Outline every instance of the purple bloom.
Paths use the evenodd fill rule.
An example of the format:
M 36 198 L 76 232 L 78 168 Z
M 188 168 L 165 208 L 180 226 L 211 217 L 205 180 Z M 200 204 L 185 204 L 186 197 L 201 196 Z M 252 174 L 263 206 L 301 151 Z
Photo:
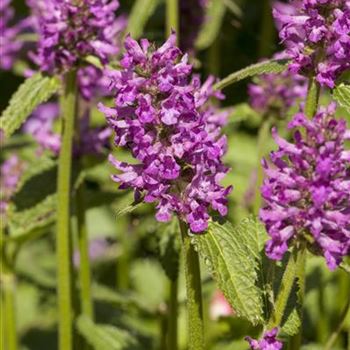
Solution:
M 11 199 L 17 188 L 18 182 L 26 167 L 25 163 L 14 153 L 11 157 L 4 161 L 0 168 L 0 186 L 1 190 L 0 209 L 0 214 L 1 220 L 6 213 L 9 202 Z
M 273 328 L 272 330 L 265 332 L 262 338 L 263 339 L 257 340 L 250 338 L 252 337 L 247 337 L 245 338 L 248 342 L 252 350 L 281 350 L 283 346 L 282 342 L 276 339 L 278 332 L 278 328 Z
M 183 52 L 188 52 L 193 51 L 195 42 L 197 38 L 202 25 L 205 21 L 206 9 L 208 0 L 180 0 L 179 7 L 180 5 L 180 47 Z
M 28 24 L 26 20 L 21 21 L 14 25 L 10 24 L 14 17 L 14 10 L 11 5 L 11 0 L 1 0 L 0 5 L 0 31 L 1 35 L 0 46 L 0 68 L 3 70 L 9 70 L 11 69 L 16 58 L 23 46 L 23 42 L 18 39 L 18 35 L 26 28 Z
M 291 57 L 292 61 L 289 68 L 292 73 L 297 73 L 309 76 L 310 74 L 315 75 L 318 82 L 323 86 L 334 88 L 336 79 L 344 72 L 350 68 L 350 0 L 292 0 L 290 5 L 294 6 L 294 11 L 289 8 L 279 6 L 273 10 L 278 26 L 280 26 L 280 38 L 286 46 L 288 55 Z
M 37 108 L 25 124 L 23 128 L 24 132 L 31 134 L 40 146 L 39 151 L 48 150 L 57 155 L 59 154 L 61 143 L 61 138 L 60 134 L 54 131 L 54 123 L 59 120 L 59 107 L 57 103 L 46 103 Z M 74 145 L 74 154 L 77 156 L 87 154 L 101 154 L 108 146 L 108 144 L 111 133 L 108 128 L 91 128 L 89 125 L 89 117 L 86 113 L 80 121 L 80 133 L 81 137 L 79 145 Z
M 106 255 L 106 251 L 107 252 L 110 245 L 107 239 L 103 238 L 97 238 L 89 241 L 88 253 L 90 261 L 94 262 Z M 73 263 L 75 267 L 79 267 L 80 265 L 80 254 L 79 250 L 75 250 L 73 256 Z
M 116 18 L 115 13 L 119 6 L 118 0 L 86 0 L 80 1 L 48 0 L 43 3 L 42 1 L 29 1 L 29 5 L 32 7 L 40 37 L 37 53 L 31 56 L 40 67 L 42 71 L 51 73 L 64 72 L 75 66 L 78 66 L 83 58 L 89 55 L 93 55 L 99 58 L 103 64 L 108 63 L 110 57 L 118 53 L 119 49 L 116 43 L 117 34 L 124 28 L 122 22 Z
M 281 260 L 290 245 L 294 240 L 303 239 L 308 242 L 311 250 L 323 254 L 330 269 L 335 269 L 345 255 L 350 254 L 350 152 L 344 148 L 345 140 L 350 139 L 350 133 L 344 120 L 338 120 L 333 117 L 336 108 L 335 104 L 331 104 L 327 109 L 322 109 L 310 120 L 302 113 L 298 113 L 290 123 L 289 128 L 302 127 L 305 131 L 297 130 L 294 135 L 294 143 L 290 143 L 278 136 L 275 129 L 273 135 L 279 149 L 271 154 L 272 165 L 263 160 L 266 178 L 262 188 L 262 195 L 266 202 L 266 207 L 260 211 L 260 218 L 265 224 L 271 240 L 267 243 L 266 252 L 271 259 Z
M 221 159 L 226 150 L 226 138 L 220 136 L 220 125 L 225 122 L 225 114 L 214 115 L 215 111 L 207 104 L 210 97 L 222 98 L 221 94 L 213 91 L 214 78 L 209 78 L 202 86 L 197 76 L 190 80 L 192 66 L 188 64 L 186 55 L 182 56 L 180 50 L 174 45 L 177 37 L 173 33 L 162 47 L 156 50 L 146 39 L 142 39 L 140 45 L 129 36 L 125 41 L 126 53 L 121 62 L 123 70 L 106 72 L 111 80 L 111 86 L 115 91 L 115 106 L 111 108 L 100 105 L 100 109 L 105 113 L 110 126 L 115 132 L 115 144 L 130 150 L 137 164 L 127 164 L 111 157 L 111 162 L 121 173 L 112 177 L 120 184 L 120 188 L 133 188 L 137 197 L 144 191 L 146 202 L 158 202 L 156 217 L 158 221 L 169 221 L 173 212 L 177 213 L 188 223 L 193 232 L 201 232 L 206 229 L 209 216 L 208 211 L 210 207 L 225 216 L 227 212 L 227 196 L 231 188 L 224 188 L 219 184 L 228 170 L 223 164 Z
M 305 97 L 307 92 L 307 81 L 305 77 L 286 71 L 280 74 L 264 74 L 256 78 L 255 82 L 248 86 L 248 91 L 250 99 L 250 103 L 253 108 L 260 113 L 266 116 L 273 116 L 280 117 L 285 115 L 292 106 L 296 103 L 298 99 Z M 284 54 L 279 54 L 274 58 L 280 58 L 284 57 Z

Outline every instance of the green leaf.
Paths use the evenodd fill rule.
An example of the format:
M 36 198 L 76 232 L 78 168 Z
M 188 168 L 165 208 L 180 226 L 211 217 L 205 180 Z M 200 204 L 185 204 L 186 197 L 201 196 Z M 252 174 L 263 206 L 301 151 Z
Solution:
M 86 316 L 79 316 L 77 323 L 77 328 L 79 332 L 86 340 L 95 350 L 115 350 L 130 349 L 130 346 L 134 346 L 137 345 L 137 341 L 131 336 L 129 332 L 122 330 L 110 325 L 100 325 L 96 324 Z
M 202 50 L 207 48 L 212 45 L 215 40 L 220 32 L 226 9 L 224 1 L 218 0 L 212 0 L 208 7 L 206 16 L 208 20 L 205 23 L 198 37 L 195 45 L 198 50 Z
M 268 60 L 249 66 L 231 74 L 214 85 L 214 89 L 220 90 L 228 86 L 247 78 L 252 76 L 259 75 L 267 73 L 280 73 L 287 69 L 288 64 L 288 60 Z
M 179 264 L 180 244 L 179 240 L 180 234 L 178 222 L 175 218 L 168 223 L 160 224 L 157 230 L 157 233 L 159 237 L 159 247 L 160 261 L 163 268 L 166 274 L 170 280 L 176 280 L 178 276 L 179 268 Z
M 128 20 L 127 33 L 130 33 L 133 38 L 137 39 L 141 36 L 148 21 L 154 13 L 157 7 L 161 2 L 161 0 L 136 0 L 133 6 Z
M 35 206 L 19 212 L 11 210 L 9 214 L 9 220 L 8 224 L 10 233 L 7 240 L 19 243 L 23 243 L 36 238 L 49 230 L 47 229 L 55 222 L 56 216 L 56 196 L 52 195 L 47 197 L 47 198 Z
M 333 90 L 333 96 L 340 105 L 345 108 L 350 112 L 350 85 L 345 85 L 347 84 L 342 83 Z
M 166 277 L 160 265 L 157 260 L 144 259 L 140 259 L 133 263 L 130 274 L 131 276 L 132 286 L 133 284 L 139 302 L 142 307 L 150 311 L 154 311 L 158 310 L 160 305 L 164 302 L 166 293 L 165 287 L 166 283 Z
M 198 235 L 193 238 L 193 244 L 209 268 L 220 288 L 238 316 L 248 319 L 251 323 L 255 324 L 263 322 L 263 307 L 262 290 L 258 286 L 259 281 L 262 277 L 258 276 L 258 272 L 263 273 L 261 252 L 266 238 L 266 234 L 262 225 L 256 220 L 251 217 L 242 221 L 238 226 L 234 227 L 228 222 L 221 223 L 217 222 L 210 222 L 208 230 L 204 235 Z
M 26 119 L 34 110 L 38 106 L 42 103 L 47 101 L 53 94 L 57 92 L 60 86 L 60 80 L 56 77 L 45 77 L 39 73 L 38 73 L 24 81 L 24 82 L 14 94 L 11 99 L 8 106 L 1 115 L 0 120 L 0 127 L 4 132 L 7 137 L 11 136 L 22 124 Z

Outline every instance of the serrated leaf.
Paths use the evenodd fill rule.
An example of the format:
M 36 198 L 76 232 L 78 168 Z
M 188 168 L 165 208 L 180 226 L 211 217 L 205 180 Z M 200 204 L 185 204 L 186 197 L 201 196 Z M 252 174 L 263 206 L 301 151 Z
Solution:
M 214 42 L 218 35 L 220 31 L 225 14 L 226 8 L 224 1 L 216 0 L 212 0 L 209 4 L 206 14 L 207 19 L 201 31 L 200 32 L 195 45 L 198 50 L 202 50 L 208 48 Z
M 23 243 L 29 240 L 34 239 L 47 231 L 50 226 L 55 222 L 56 216 L 56 196 L 52 195 L 47 197 L 47 198 L 35 206 L 25 210 L 17 212 L 18 211 L 10 211 L 8 220 L 9 234 L 8 240 L 19 243 Z
M 150 18 L 154 13 L 157 7 L 161 2 L 163 0 L 136 0 L 133 6 L 128 20 L 127 33 L 130 33 L 134 39 L 138 39 L 142 34 L 147 23 Z
M 0 127 L 4 132 L 6 137 L 11 136 L 22 124 L 26 119 L 34 110 L 38 106 L 42 103 L 47 101 L 53 94 L 57 92 L 60 86 L 60 80 L 56 77 L 46 77 L 39 73 L 38 73 L 25 80 L 23 84 L 19 88 L 13 95 L 8 106 L 1 115 L 0 120 Z
M 204 235 L 198 235 L 193 238 L 193 243 L 213 275 L 224 295 L 235 311 L 237 316 L 245 318 L 254 324 L 263 322 L 263 311 L 262 290 L 257 286 L 259 278 L 258 271 L 262 271 L 262 258 L 260 254 L 265 240 L 266 234 L 264 229 L 258 221 L 252 218 L 244 219 L 238 226 L 234 227 L 228 222 L 221 223 L 217 222 L 210 222 L 208 230 Z
M 176 280 L 178 276 L 179 266 L 180 244 L 179 240 L 180 234 L 178 223 L 176 219 L 174 219 L 168 223 L 160 224 L 157 230 L 157 233 L 159 237 L 159 245 L 160 261 L 163 268 L 166 274 L 170 280 Z
M 130 346 L 134 346 L 137 345 L 137 341 L 131 336 L 129 332 L 122 330 L 110 325 L 102 325 L 96 324 L 86 316 L 79 316 L 76 324 L 79 332 L 92 347 L 96 350 L 115 350 L 130 349 Z
M 350 112 L 350 85 L 345 85 L 347 84 L 342 83 L 333 90 L 333 96 L 340 105 L 345 108 Z
M 265 60 L 267 61 L 260 62 L 247 67 L 240 70 L 231 74 L 214 85 L 214 89 L 220 90 L 226 87 L 249 77 L 269 73 L 280 73 L 287 69 L 288 64 L 288 60 Z

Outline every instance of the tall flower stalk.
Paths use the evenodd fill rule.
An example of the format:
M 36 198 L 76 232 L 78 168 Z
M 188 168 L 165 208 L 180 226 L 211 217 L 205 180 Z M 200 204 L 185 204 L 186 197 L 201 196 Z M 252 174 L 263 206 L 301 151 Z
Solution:
M 180 219 L 179 221 L 182 239 L 182 247 L 184 260 L 186 280 L 187 305 L 189 337 L 189 350 L 204 350 L 205 346 L 204 331 L 204 325 L 203 312 L 202 297 L 201 278 L 199 258 L 198 254 L 191 243 L 191 238 L 189 234 L 187 225 Z
M 74 130 L 76 113 L 77 95 L 76 72 L 73 70 L 65 74 L 65 80 L 64 93 L 62 99 L 62 116 L 63 120 L 62 137 L 62 143 L 59 158 L 58 178 L 57 187 L 58 194 L 56 244 L 58 267 L 58 292 L 59 326 L 59 349 L 72 350 L 72 323 L 73 319 L 72 310 L 72 305 L 71 266 L 72 262 L 71 249 L 71 222 L 70 218 L 71 208 L 71 191 L 72 157 Z
M 112 89 L 115 93 L 115 105 L 111 108 L 101 104 L 100 108 L 105 114 L 109 124 L 115 131 L 115 145 L 128 149 L 139 164 L 129 164 L 110 157 L 111 162 L 119 172 L 111 177 L 120 184 L 120 188 L 133 188 L 137 198 L 143 197 L 145 202 L 157 202 L 156 220 L 167 223 L 175 213 L 193 233 L 203 232 L 208 226 L 210 207 L 225 216 L 227 212 L 227 196 L 231 189 L 222 187 L 220 182 L 228 170 L 223 164 L 221 159 L 226 149 L 226 139 L 220 135 L 221 127 L 225 121 L 225 117 L 207 104 L 211 97 L 223 98 L 220 94 L 213 91 L 214 78 L 210 78 L 202 85 L 197 75 L 191 79 L 192 66 L 188 64 L 187 56 L 182 56 L 181 51 L 175 46 L 176 38 L 174 32 L 157 51 L 145 38 L 138 43 L 130 37 L 125 38 L 126 53 L 121 61 L 122 71 L 107 71 Z M 189 276 L 200 266 L 188 266 L 196 263 L 195 253 L 190 253 L 189 239 L 183 239 L 189 259 L 186 264 Z M 202 344 L 202 333 L 191 333 L 190 344 Z M 189 320 L 196 308 L 189 306 Z M 193 277 L 190 277 L 189 288 L 193 283 Z M 182 228 L 183 237 L 187 229 Z M 199 336 L 199 340 L 192 339 Z

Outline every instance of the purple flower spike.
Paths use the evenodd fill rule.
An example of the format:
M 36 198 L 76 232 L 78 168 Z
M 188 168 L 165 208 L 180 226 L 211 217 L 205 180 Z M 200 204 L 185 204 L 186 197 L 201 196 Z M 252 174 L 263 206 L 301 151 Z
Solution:
M 89 55 L 94 55 L 100 59 L 102 63 L 107 63 L 110 57 L 117 54 L 119 50 L 118 46 L 115 41 L 119 32 L 124 29 L 123 20 L 117 20 L 115 13 L 119 6 L 118 0 L 93 0 L 73 1 L 55 0 L 39 1 L 27 0 L 34 14 L 37 19 L 35 24 L 40 35 L 40 39 L 38 49 L 36 53 L 32 55 L 33 60 L 39 65 L 42 71 L 47 72 L 51 74 L 64 72 L 77 65 L 85 57 Z
M 260 211 L 260 218 L 265 224 L 271 240 L 267 243 L 266 252 L 271 259 L 281 260 L 290 245 L 294 240 L 303 239 L 308 242 L 311 250 L 323 254 L 330 269 L 335 269 L 346 255 L 350 254 L 350 152 L 344 148 L 345 140 L 350 139 L 350 133 L 347 129 L 345 120 L 337 120 L 334 116 L 336 105 L 332 103 L 327 109 L 322 108 L 311 121 L 302 113 L 298 113 L 290 123 L 289 128 L 302 128 L 306 131 L 297 130 L 294 135 L 294 143 L 290 143 L 278 136 L 275 129 L 273 135 L 279 149 L 271 154 L 272 165 L 263 160 L 266 178 L 261 190 L 267 206 Z
M 245 338 L 248 342 L 250 346 L 251 350 L 281 350 L 283 346 L 282 342 L 276 339 L 278 332 L 278 328 L 273 328 L 272 330 L 265 332 L 262 338 L 263 339 L 257 340 L 250 338 L 252 337 L 247 337 Z
M 143 191 L 145 202 L 157 202 L 156 220 L 161 221 L 169 221 L 174 212 L 180 215 L 189 225 L 193 232 L 203 232 L 207 227 L 210 207 L 225 216 L 227 212 L 227 198 L 230 188 L 224 188 L 219 184 L 228 170 L 223 164 L 221 159 L 226 150 L 226 139 L 220 136 L 221 127 L 225 122 L 226 115 L 218 112 L 207 103 L 211 97 L 224 98 L 221 94 L 213 91 L 214 78 L 210 77 L 202 86 L 197 75 L 191 79 L 192 66 L 188 64 L 187 56 L 182 56 L 181 51 L 175 45 L 176 37 L 173 33 L 162 47 L 156 50 L 146 39 L 141 39 L 140 44 L 128 36 L 125 43 L 126 52 L 121 62 L 123 69 L 119 71 L 110 71 L 106 72 L 111 81 L 111 87 L 115 92 L 115 105 L 111 108 L 100 104 L 100 110 L 106 115 L 109 125 L 115 132 L 115 145 L 129 149 L 136 160 L 136 164 L 123 163 L 111 157 L 111 162 L 121 172 L 112 178 L 120 184 L 120 188 L 132 188 L 137 196 Z
M 298 99 L 305 97 L 307 92 L 307 81 L 305 77 L 295 74 L 293 74 L 287 70 L 279 74 L 264 74 L 258 77 L 253 84 L 249 85 L 248 90 L 251 106 L 257 111 L 266 116 L 273 116 L 280 117 L 286 115 L 289 109 L 296 103 Z M 285 58 L 285 53 L 281 53 L 275 56 L 276 59 L 280 59 Z
M 311 74 L 316 76 L 317 81 L 323 86 L 334 88 L 336 79 L 344 72 L 350 68 L 350 0 L 291 0 L 290 4 L 294 8 L 279 5 L 278 3 L 274 10 L 274 16 L 280 29 L 280 38 L 287 48 L 287 52 L 291 58 L 292 62 L 289 68 L 292 73 L 299 73 L 307 76 Z

